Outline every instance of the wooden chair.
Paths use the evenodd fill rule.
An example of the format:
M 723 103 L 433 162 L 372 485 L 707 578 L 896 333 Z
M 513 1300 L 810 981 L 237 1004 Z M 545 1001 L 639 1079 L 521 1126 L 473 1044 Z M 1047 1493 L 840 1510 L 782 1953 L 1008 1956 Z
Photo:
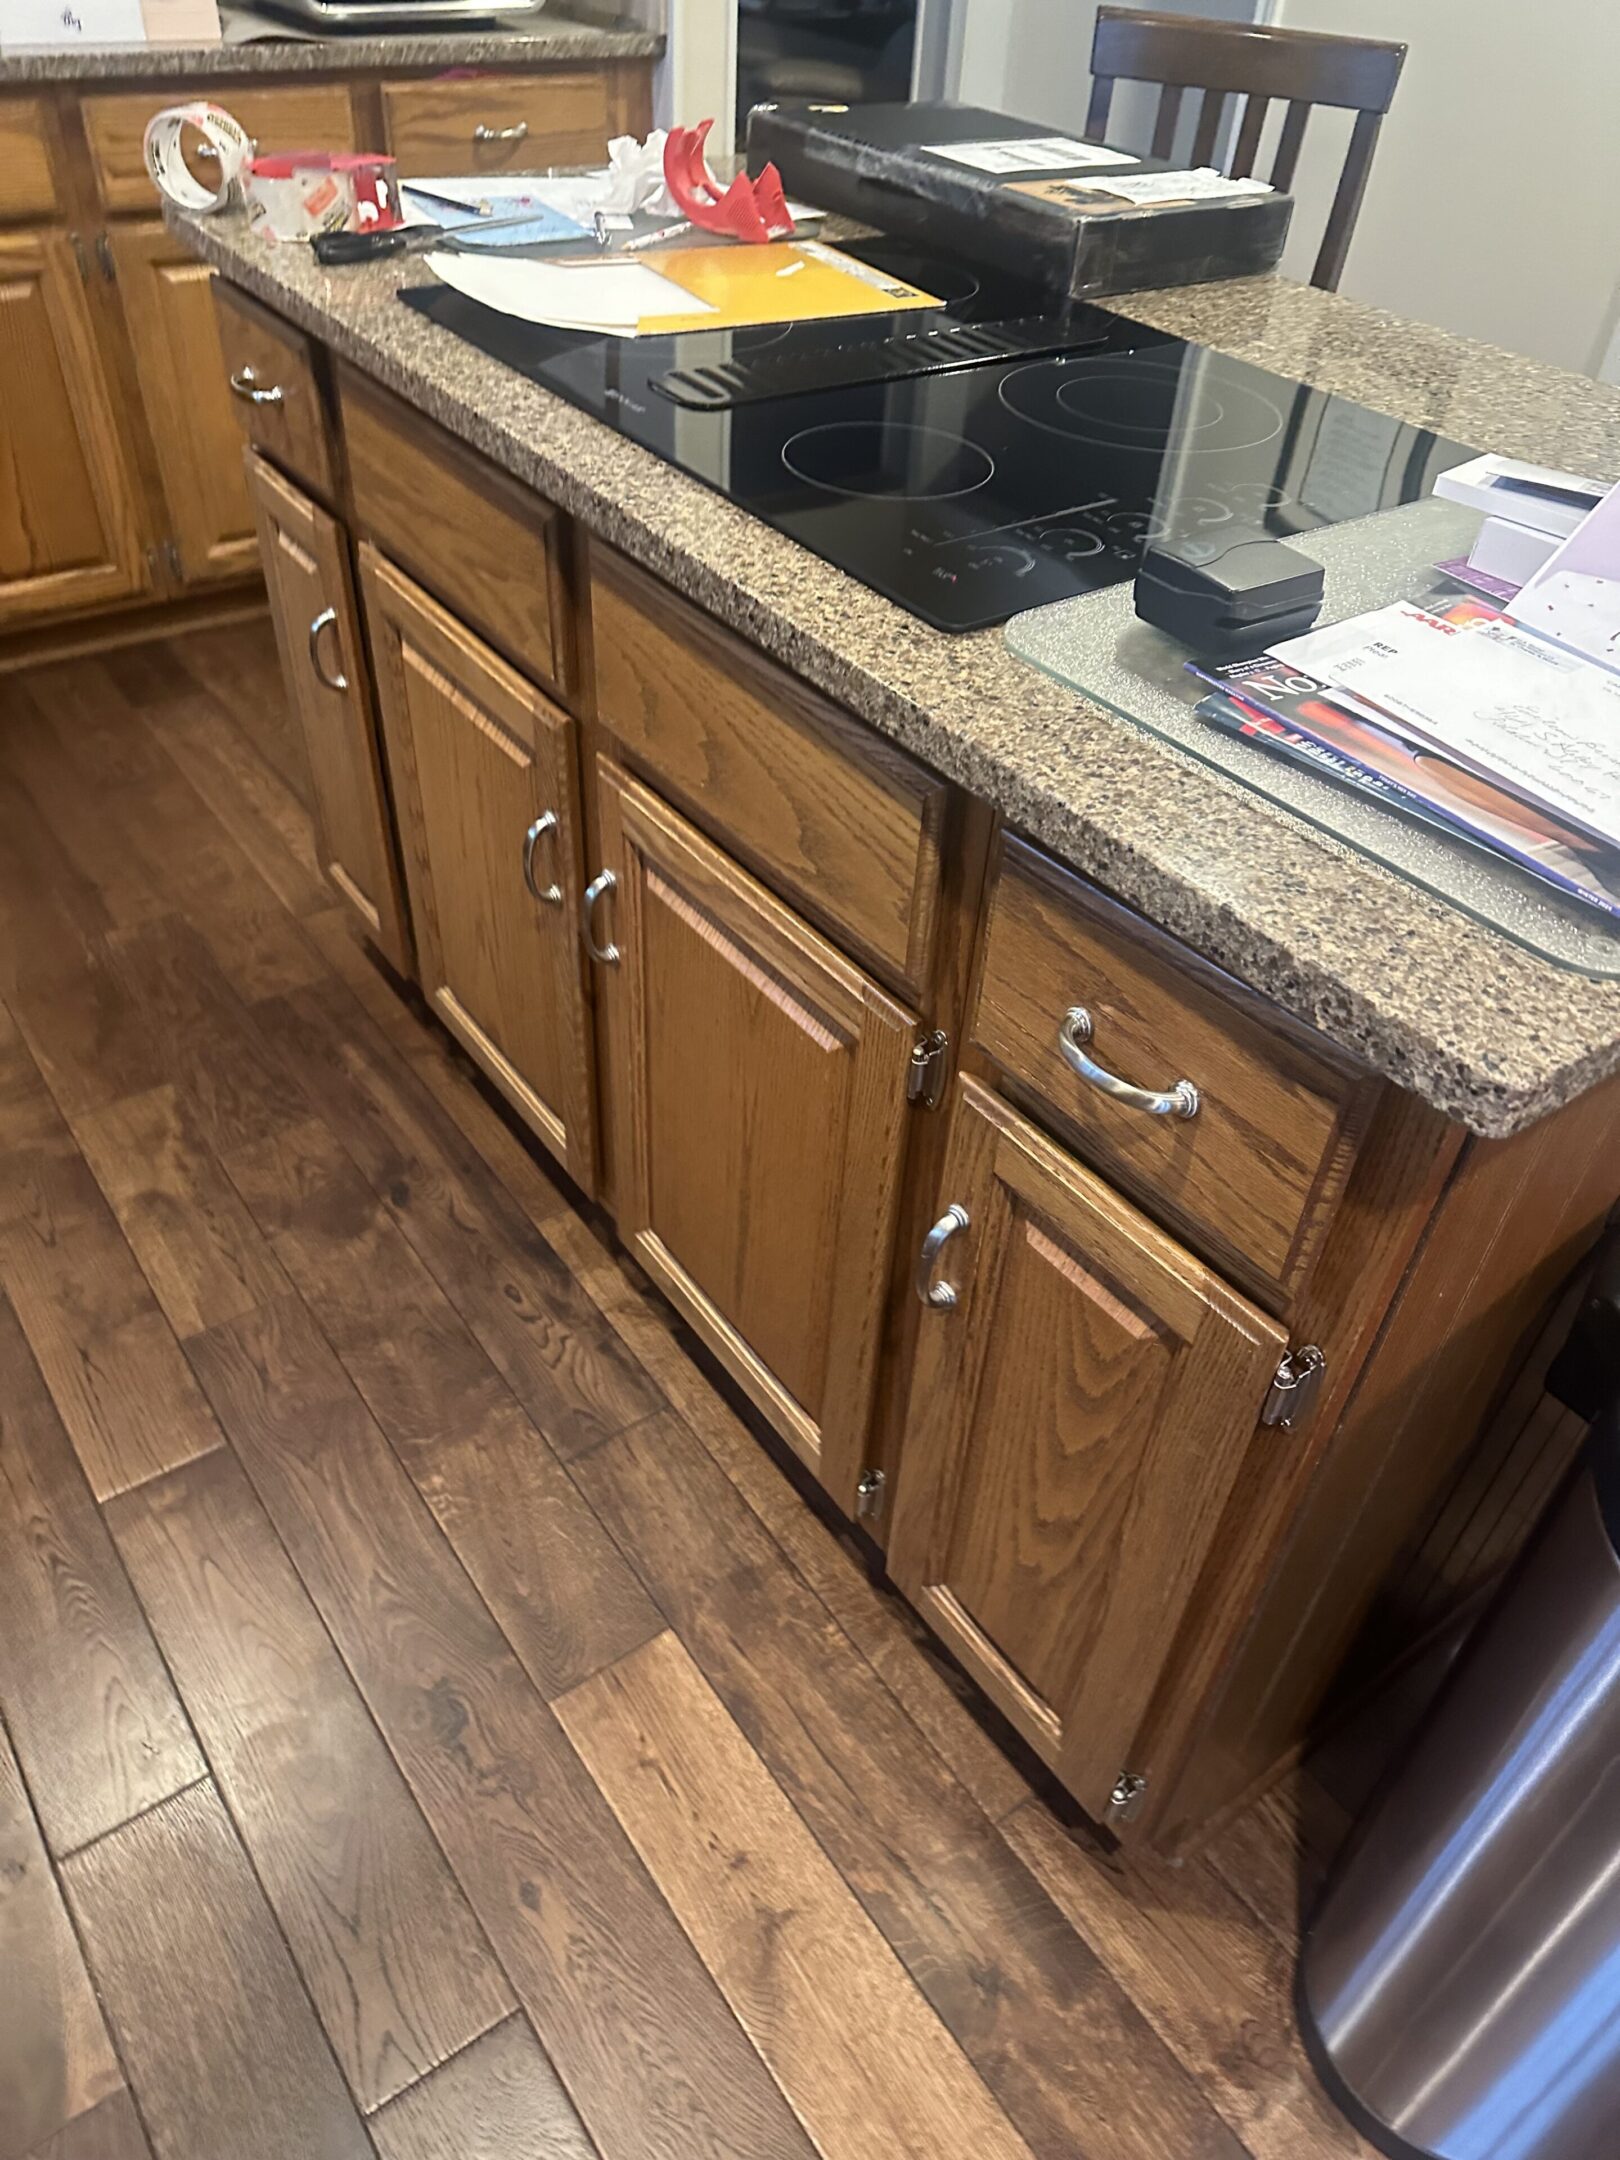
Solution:
M 1104 5 L 1097 12 L 1091 57 L 1093 85 L 1086 125 L 1088 139 L 1105 140 L 1115 80 L 1125 79 L 1162 86 L 1151 148 L 1154 157 L 1170 157 L 1186 90 L 1202 93 L 1191 163 L 1210 164 L 1230 96 L 1243 99 L 1243 113 L 1227 172 L 1232 177 L 1251 176 L 1270 101 L 1288 101 L 1270 180 L 1281 191 L 1291 187 L 1309 113 L 1316 104 L 1355 110 L 1353 134 L 1310 282 L 1334 290 L 1343 270 L 1383 118 L 1392 102 L 1407 49 L 1403 43 L 1252 26 Z

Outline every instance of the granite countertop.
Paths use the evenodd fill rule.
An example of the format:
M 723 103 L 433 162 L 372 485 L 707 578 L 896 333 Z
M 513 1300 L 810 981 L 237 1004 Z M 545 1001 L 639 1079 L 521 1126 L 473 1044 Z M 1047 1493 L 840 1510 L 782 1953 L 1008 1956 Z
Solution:
M 218 84 L 259 75 L 294 76 L 344 75 L 377 68 L 411 70 L 493 66 L 531 66 L 578 61 L 653 58 L 663 53 L 663 35 L 628 23 L 620 26 L 576 20 L 550 10 L 523 27 L 426 34 L 397 33 L 309 38 L 290 33 L 285 37 L 199 46 L 168 45 L 99 47 L 0 55 L 0 88 L 65 82 L 130 83 L 183 81 L 184 87 Z
M 305 250 L 256 240 L 237 217 L 193 218 L 169 208 L 170 222 L 206 260 L 896 741 L 981 797 L 1061 858 L 1387 1075 L 1485 1136 L 1516 1132 L 1620 1069 L 1620 984 L 1559 969 L 1013 657 L 998 630 L 953 637 L 933 630 L 590 417 L 519 377 L 398 301 L 400 284 L 432 281 L 420 264 L 322 271 Z M 1477 445 L 1612 479 L 1620 474 L 1620 391 L 1276 277 L 1121 296 L 1112 303 L 1137 318 Z

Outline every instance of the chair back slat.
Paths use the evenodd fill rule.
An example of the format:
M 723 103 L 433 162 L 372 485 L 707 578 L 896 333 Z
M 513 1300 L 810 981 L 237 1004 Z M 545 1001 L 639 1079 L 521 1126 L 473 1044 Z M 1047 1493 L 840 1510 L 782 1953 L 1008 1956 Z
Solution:
M 1202 93 L 1199 118 L 1191 153 L 1191 162 L 1194 167 L 1207 166 L 1214 155 L 1217 136 L 1227 101 L 1227 93 L 1207 90 Z
M 1329 289 L 1336 288 L 1342 273 L 1365 190 L 1383 115 L 1366 111 L 1358 115 L 1352 133 L 1351 145 L 1341 176 L 1311 280 L 1312 284 Z
M 1182 86 L 1165 86 L 1161 91 L 1151 146 L 1151 155 L 1156 158 L 1165 159 L 1171 158 L 1183 95 Z
M 1230 177 L 1245 178 L 1252 176 L 1262 134 L 1271 101 L 1265 96 L 1251 95 L 1245 99 L 1243 116 L 1229 169 Z
M 1084 139 L 1095 142 L 1105 142 L 1114 86 L 1113 78 L 1098 73 L 1093 79 L 1085 126 Z
M 1288 104 L 1272 169 L 1271 185 L 1285 192 L 1291 189 L 1311 108 L 1307 101 L 1295 100 Z

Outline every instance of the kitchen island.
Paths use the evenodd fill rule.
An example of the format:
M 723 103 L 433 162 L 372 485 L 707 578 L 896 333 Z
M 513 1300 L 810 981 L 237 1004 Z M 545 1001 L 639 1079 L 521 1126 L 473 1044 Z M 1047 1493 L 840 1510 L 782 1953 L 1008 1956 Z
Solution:
M 283 396 L 241 411 L 290 696 L 304 716 L 329 871 L 371 939 L 404 971 L 837 1504 L 885 1543 L 894 1580 L 1081 1804 L 1125 1833 L 1173 1843 L 1231 1804 L 1297 1743 L 1380 1588 L 1408 1575 L 1430 1585 L 1414 1633 L 1477 1589 L 1513 1543 L 1440 1549 L 1447 1506 L 1488 1459 L 1522 1464 L 1510 1422 L 1537 1393 L 1544 1322 L 1619 1191 L 1620 986 L 1561 971 L 1017 662 L 996 632 L 946 638 L 401 304 L 399 266 L 328 273 L 224 219 L 174 218 L 175 235 L 223 276 L 226 357 Z M 1127 314 L 1472 443 L 1612 477 L 1620 395 L 1276 279 L 1124 297 Z M 1062 1027 L 1083 997 L 1100 1059 L 1160 1086 L 1185 1073 L 1199 1100 L 1179 1121 L 1089 1091 Z

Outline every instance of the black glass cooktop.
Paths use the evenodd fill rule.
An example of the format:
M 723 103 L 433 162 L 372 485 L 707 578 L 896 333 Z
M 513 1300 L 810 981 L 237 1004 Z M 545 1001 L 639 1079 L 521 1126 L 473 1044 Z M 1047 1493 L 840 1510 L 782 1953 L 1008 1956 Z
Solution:
M 532 380 L 577 404 L 938 628 L 964 631 L 1131 577 L 1147 540 L 1241 523 L 1281 538 L 1427 495 L 1436 473 L 1472 454 L 1464 446 L 1092 307 L 1073 308 L 1066 326 L 1077 348 L 1056 357 L 994 361 L 931 376 L 802 392 L 714 412 L 681 407 L 652 387 L 663 372 L 768 351 L 802 353 L 909 332 L 932 317 L 905 316 L 633 340 L 551 331 L 516 322 L 441 286 L 404 291 L 406 302 Z M 850 251 L 941 296 L 950 320 L 995 324 L 1052 311 L 1051 297 L 1017 280 L 876 241 Z

